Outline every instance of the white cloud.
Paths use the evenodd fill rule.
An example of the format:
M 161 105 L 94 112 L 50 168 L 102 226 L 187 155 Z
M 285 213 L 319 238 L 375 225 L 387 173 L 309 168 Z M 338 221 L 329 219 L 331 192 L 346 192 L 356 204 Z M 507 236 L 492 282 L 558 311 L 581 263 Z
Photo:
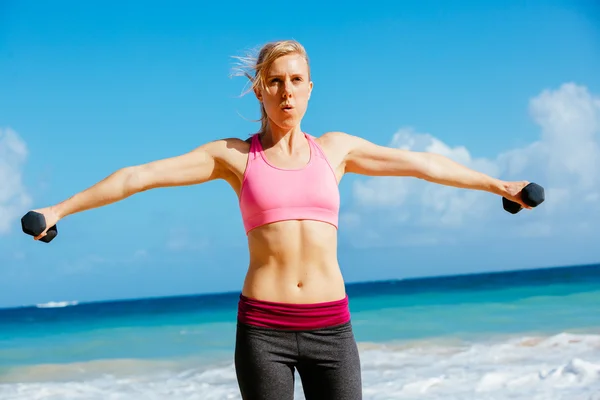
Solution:
M 456 188 L 434 184 L 413 178 L 383 177 L 375 177 L 356 181 L 353 192 L 357 203 L 361 206 L 363 213 L 366 209 L 381 208 L 394 212 L 386 217 L 392 218 L 399 222 L 417 222 L 421 225 L 439 225 L 454 226 L 462 224 L 465 217 L 478 215 L 486 205 L 486 194 L 480 192 L 460 190 Z M 393 137 L 389 146 L 408 150 L 434 152 L 448 157 L 464 165 L 492 175 L 497 175 L 499 171 L 498 166 L 489 160 L 474 158 L 464 146 L 451 147 L 429 134 L 420 134 L 409 128 L 399 130 Z
M 28 156 L 27 146 L 17 133 L 10 129 L 4 129 L 0 128 L 0 234 L 6 234 L 13 228 L 22 212 L 30 206 L 32 201 L 22 181 L 22 169 Z
M 532 118 L 541 129 L 539 140 L 523 148 L 517 148 L 491 159 L 474 157 L 464 146 L 450 146 L 428 133 L 419 133 L 409 128 L 400 129 L 391 139 L 389 146 L 412 150 L 439 153 L 471 168 L 505 180 L 526 180 L 538 182 L 545 187 L 546 201 L 541 208 L 528 215 L 528 227 L 519 231 L 522 236 L 550 236 L 557 230 L 557 224 L 569 220 L 570 227 L 585 226 L 586 213 L 590 208 L 599 211 L 600 188 L 600 98 L 594 96 L 584 87 L 568 82 L 555 90 L 545 90 L 530 100 L 529 111 Z M 353 186 L 354 205 L 342 221 L 350 220 L 349 229 L 366 231 L 365 221 L 376 222 L 380 233 L 403 226 L 411 230 L 404 235 L 406 242 L 418 234 L 429 234 L 429 240 L 434 241 L 435 233 L 459 227 L 461 232 L 466 232 L 465 221 L 473 232 L 492 221 L 500 221 L 503 211 L 499 197 L 483 192 L 466 190 L 434 184 L 413 178 L 375 177 L 358 179 Z M 580 203 L 579 212 L 571 203 Z
M 525 148 L 517 149 L 499 156 L 498 161 L 503 167 L 506 173 L 510 177 L 532 170 L 544 178 L 550 188 L 561 189 L 569 196 L 581 193 L 589 196 L 597 192 L 597 186 L 600 181 L 600 145 L 598 134 L 600 127 L 600 98 L 594 96 L 584 87 L 569 83 L 554 91 L 546 90 L 530 101 L 529 111 L 533 119 L 541 128 L 540 140 Z

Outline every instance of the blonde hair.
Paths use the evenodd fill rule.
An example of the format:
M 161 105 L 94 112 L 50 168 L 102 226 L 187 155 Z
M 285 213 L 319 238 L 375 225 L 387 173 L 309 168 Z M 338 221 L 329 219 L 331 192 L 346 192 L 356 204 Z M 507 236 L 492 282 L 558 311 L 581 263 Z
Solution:
M 233 56 L 238 62 L 234 69 L 233 76 L 244 76 L 248 78 L 251 84 L 249 89 L 241 94 L 243 95 L 249 92 L 264 88 L 265 77 L 270 67 L 275 60 L 280 57 L 291 54 L 298 54 L 304 58 L 309 65 L 309 59 L 306 50 L 300 43 L 294 40 L 282 40 L 266 43 L 257 53 L 259 54 L 255 56 L 256 51 L 250 51 L 244 56 Z M 261 102 L 260 107 L 261 119 L 260 117 L 261 127 L 259 133 L 264 133 L 267 127 L 268 119 L 265 108 Z M 310 78 L 310 65 L 309 67 L 309 80 Z

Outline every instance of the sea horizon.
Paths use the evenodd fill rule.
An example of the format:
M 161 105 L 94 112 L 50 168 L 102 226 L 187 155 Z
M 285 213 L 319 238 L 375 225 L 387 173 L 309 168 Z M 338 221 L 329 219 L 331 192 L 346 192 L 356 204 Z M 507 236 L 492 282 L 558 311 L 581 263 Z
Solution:
M 542 272 L 551 271 L 558 273 L 566 271 L 581 270 L 587 270 L 596 268 L 600 268 L 600 261 L 596 263 L 591 263 L 537 267 L 486 271 L 478 272 L 465 272 L 461 273 L 417 276 L 402 278 L 371 280 L 352 281 L 344 283 L 349 296 L 356 294 L 354 289 L 358 289 L 362 286 L 371 285 L 405 284 L 410 285 L 428 282 L 445 283 L 449 283 L 457 278 L 474 279 L 503 275 L 521 275 L 534 274 Z M 150 296 L 110 298 L 95 300 L 81 301 L 77 299 L 56 299 L 50 300 L 40 303 L 26 304 L 15 306 L 0 306 L 0 311 L 13 309 L 66 307 L 69 306 L 91 304 L 125 303 L 143 300 L 144 301 L 208 297 L 215 298 L 228 298 L 232 296 L 238 296 L 241 292 L 241 286 L 239 290 L 230 290 L 224 291 Z

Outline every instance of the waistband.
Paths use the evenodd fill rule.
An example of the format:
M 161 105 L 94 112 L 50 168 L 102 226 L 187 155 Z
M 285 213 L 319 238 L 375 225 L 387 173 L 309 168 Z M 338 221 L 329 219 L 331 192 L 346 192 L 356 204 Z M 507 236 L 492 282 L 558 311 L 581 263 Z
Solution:
M 304 304 L 297 304 L 274 302 L 259 300 L 240 295 L 240 299 L 238 303 L 238 322 L 259 327 L 287 330 L 306 330 L 324 328 L 343 324 L 350 321 L 349 303 L 347 294 L 343 299 L 327 302 Z

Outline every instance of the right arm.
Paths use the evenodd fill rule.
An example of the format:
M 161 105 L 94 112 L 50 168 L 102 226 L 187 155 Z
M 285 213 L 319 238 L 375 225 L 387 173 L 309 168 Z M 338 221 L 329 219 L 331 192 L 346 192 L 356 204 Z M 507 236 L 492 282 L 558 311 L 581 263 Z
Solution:
M 203 145 L 185 154 L 120 169 L 108 176 L 103 180 L 62 202 L 50 207 L 57 220 L 72 214 L 110 204 L 124 199 L 134 194 L 154 188 L 198 184 L 217 179 L 223 178 L 227 172 L 227 168 L 222 161 L 223 154 L 227 149 L 226 140 L 217 140 Z

